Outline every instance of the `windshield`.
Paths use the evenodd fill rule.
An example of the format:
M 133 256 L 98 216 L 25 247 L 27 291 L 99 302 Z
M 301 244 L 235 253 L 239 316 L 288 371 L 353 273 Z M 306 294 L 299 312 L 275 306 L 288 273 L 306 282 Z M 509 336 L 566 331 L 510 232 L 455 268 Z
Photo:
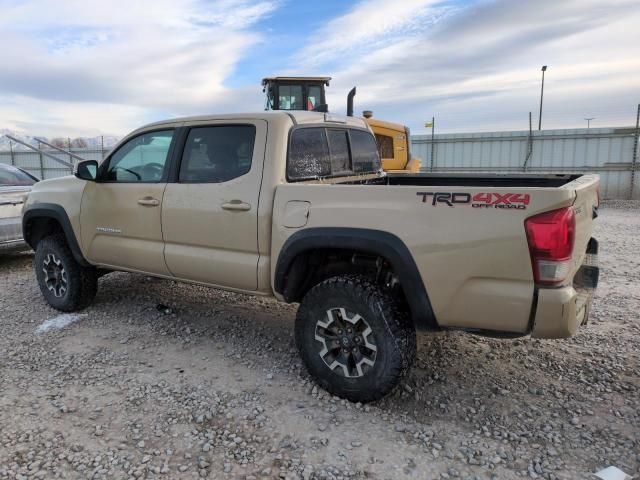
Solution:
M 36 183 L 38 181 L 33 177 L 19 169 L 9 165 L 0 165 L 0 187 L 26 186 L 30 186 Z

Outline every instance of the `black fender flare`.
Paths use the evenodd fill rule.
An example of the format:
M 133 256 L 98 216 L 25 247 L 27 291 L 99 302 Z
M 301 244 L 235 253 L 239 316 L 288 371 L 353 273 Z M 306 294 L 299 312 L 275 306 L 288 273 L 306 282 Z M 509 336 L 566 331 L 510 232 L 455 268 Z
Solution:
M 22 222 L 23 238 L 28 245 L 35 250 L 37 247 L 37 241 L 42 237 L 30 227 L 32 220 L 45 218 L 54 220 L 60 225 L 65 236 L 69 247 L 76 261 L 83 266 L 90 266 L 89 262 L 84 258 L 67 213 L 63 207 L 57 204 L 45 203 L 38 203 L 27 207 L 23 214 Z
M 382 257 L 390 262 L 398 276 L 411 310 L 414 324 L 418 329 L 437 329 L 438 327 L 424 283 L 413 257 L 407 247 L 401 239 L 392 233 L 371 229 L 332 227 L 320 227 L 301 230 L 288 237 L 281 250 L 277 261 L 274 280 L 274 290 L 281 295 L 285 292 L 288 272 L 294 261 L 299 255 L 307 251 L 318 249 L 347 249 Z

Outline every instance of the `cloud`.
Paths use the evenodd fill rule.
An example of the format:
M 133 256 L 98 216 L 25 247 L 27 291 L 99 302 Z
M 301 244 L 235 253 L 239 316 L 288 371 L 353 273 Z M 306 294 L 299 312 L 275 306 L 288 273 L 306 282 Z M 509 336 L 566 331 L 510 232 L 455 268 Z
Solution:
M 640 4 L 635 0 L 539 0 L 535 2 L 504 0 L 361 0 L 350 5 L 347 12 L 327 19 L 305 4 L 296 18 L 296 34 L 289 38 L 290 24 L 275 14 L 295 0 L 161 0 L 154 1 L 0 0 L 0 45 L 4 45 L 0 73 L 0 127 L 17 128 L 39 135 L 62 134 L 122 134 L 148 121 L 189 114 L 260 110 L 263 103 L 257 82 L 267 73 L 333 76 L 327 99 L 332 111 L 345 112 L 347 90 L 357 84 L 356 110 L 373 109 L 376 117 L 408 124 L 416 134 L 424 131 L 423 122 L 435 115 L 439 131 L 466 131 L 527 128 L 529 110 L 537 123 L 541 64 L 549 65 L 545 86 L 544 126 L 551 128 L 584 126 L 583 117 L 596 117 L 595 125 L 628 125 L 635 121 L 635 109 L 640 97 L 640 57 L 636 54 L 640 39 Z M 236 85 L 238 78 L 255 81 L 249 86 Z
M 45 136 L 50 138 L 59 137 L 96 136 L 106 134 L 122 135 L 141 125 L 158 119 L 145 108 L 133 105 L 103 103 L 95 102 L 73 102 L 36 99 L 31 97 L 13 96 L 9 99 L 2 100 L 3 106 L 0 112 L 0 126 L 19 133 Z
M 251 30 L 252 25 L 269 15 L 278 5 L 274 1 L 224 0 L 214 2 L 199 0 L 157 0 L 153 2 L 109 1 L 92 2 L 35 0 L 28 2 L 0 2 L 3 14 L 0 18 L 0 44 L 10 46 L 3 50 L 3 64 L 0 70 L 0 101 L 6 105 L 20 103 L 20 109 L 2 109 L 0 123 L 22 123 L 24 118 L 30 118 L 31 123 L 47 124 L 40 116 L 45 110 L 51 123 L 72 121 L 68 112 L 90 112 L 96 108 L 92 126 L 102 129 L 117 128 L 108 132 L 123 134 L 126 130 L 100 118 L 100 112 L 105 110 L 117 117 L 120 111 L 126 119 L 130 116 L 179 115 L 212 111 L 216 102 L 226 102 L 231 94 L 225 82 L 238 62 L 251 46 L 263 40 L 261 34 Z M 84 123 L 83 117 L 78 117 L 76 124 Z
M 331 72 L 334 79 L 328 97 L 329 104 L 344 112 L 345 94 L 351 86 L 358 85 L 356 105 L 375 110 L 377 117 L 408 123 L 416 133 L 420 131 L 425 120 L 433 115 L 440 118 L 439 125 L 448 130 L 483 130 L 501 128 L 525 128 L 528 111 L 537 111 L 541 64 L 548 64 L 545 110 L 549 127 L 582 126 L 584 116 L 600 117 L 600 122 L 631 123 L 639 91 L 640 65 L 636 50 L 640 40 L 640 3 L 622 0 L 603 3 L 592 0 L 518 2 L 501 0 L 460 7 L 425 1 L 407 5 L 390 28 L 382 27 L 375 32 L 376 21 L 353 14 L 367 9 L 369 2 L 360 2 L 353 11 L 335 20 L 311 37 L 314 41 L 302 49 L 302 53 L 318 52 L 315 69 L 339 67 Z M 355 38 L 356 47 L 338 47 L 342 33 L 348 31 L 346 39 Z M 386 13 L 391 18 L 394 5 L 390 1 Z M 361 35 L 367 28 L 375 29 L 370 36 Z M 406 29 L 408 33 L 403 35 L 396 33 Z M 371 37 L 372 47 L 366 48 Z
M 372 51 L 395 39 L 401 39 L 412 36 L 429 25 L 433 25 L 456 10 L 455 6 L 435 0 L 404 0 L 400 2 L 391 2 L 387 0 L 366 0 L 358 3 L 347 13 L 332 20 L 312 35 L 305 46 L 295 57 L 299 68 L 312 68 L 331 62 L 335 63 L 349 56 L 358 56 L 363 53 Z

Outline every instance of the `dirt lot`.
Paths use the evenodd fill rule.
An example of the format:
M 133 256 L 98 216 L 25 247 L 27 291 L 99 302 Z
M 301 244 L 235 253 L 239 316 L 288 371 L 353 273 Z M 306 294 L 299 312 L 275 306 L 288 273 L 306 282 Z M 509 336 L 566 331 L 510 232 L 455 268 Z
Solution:
M 621 202 L 602 208 L 596 233 L 601 242 L 601 281 L 590 324 L 568 341 L 492 340 L 461 333 L 420 334 L 417 365 L 401 388 L 383 401 L 364 406 L 333 398 L 312 384 L 301 366 L 293 344 L 294 306 L 119 272 L 102 278 L 96 303 L 80 317 L 56 318 L 56 324 L 44 323 L 59 316 L 43 302 L 32 274 L 32 255 L 0 257 L 0 478 L 365 478 L 588 478 L 588 474 L 612 464 L 632 474 L 640 471 L 640 205 Z M 65 320 L 74 322 L 58 329 Z

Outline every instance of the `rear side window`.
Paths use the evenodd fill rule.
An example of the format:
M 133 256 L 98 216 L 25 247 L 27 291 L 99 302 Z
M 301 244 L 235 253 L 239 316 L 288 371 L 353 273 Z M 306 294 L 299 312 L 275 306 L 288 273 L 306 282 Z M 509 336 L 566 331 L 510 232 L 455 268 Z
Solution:
M 342 128 L 306 127 L 294 130 L 291 136 L 287 165 L 287 178 L 291 181 L 307 180 L 321 177 L 344 176 L 356 173 L 365 173 L 376 172 L 380 167 L 380 160 L 375 139 L 368 131 Z
M 251 168 L 256 130 L 254 125 L 226 125 L 222 126 L 214 126 L 191 128 L 186 141 L 179 172 L 179 181 L 183 183 L 216 183 L 225 182 L 244 175 L 249 172 Z

